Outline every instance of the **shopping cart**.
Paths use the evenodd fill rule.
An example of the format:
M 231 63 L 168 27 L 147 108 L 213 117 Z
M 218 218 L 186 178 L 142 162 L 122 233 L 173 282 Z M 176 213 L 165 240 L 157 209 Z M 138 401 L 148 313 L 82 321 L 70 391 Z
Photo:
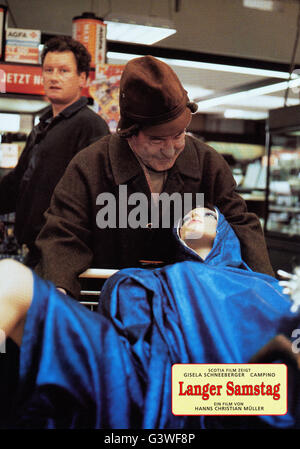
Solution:
M 80 294 L 81 295 L 80 302 L 82 304 L 88 308 L 93 311 L 96 310 L 99 302 L 99 296 L 101 292 L 101 288 L 106 280 L 118 271 L 113 269 L 104 269 L 90 268 L 84 272 L 79 276 L 81 283 L 82 288 Z

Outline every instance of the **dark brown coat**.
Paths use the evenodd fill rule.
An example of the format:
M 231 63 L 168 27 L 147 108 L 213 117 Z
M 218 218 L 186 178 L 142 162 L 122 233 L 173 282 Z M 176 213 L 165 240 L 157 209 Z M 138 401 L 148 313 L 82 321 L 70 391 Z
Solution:
M 125 140 L 115 135 L 105 137 L 79 153 L 71 162 L 53 195 L 50 208 L 46 213 L 46 223 L 37 240 L 37 245 L 41 252 L 41 261 L 36 270 L 43 277 L 52 281 L 58 286 L 65 288 L 73 297 L 78 297 L 80 288 L 77 276 L 89 267 L 117 268 L 139 266 L 140 259 L 172 261 L 171 245 L 169 241 L 170 230 L 163 229 L 138 228 L 100 229 L 95 221 L 101 205 L 97 205 L 97 196 L 103 192 L 111 192 L 116 198 L 117 211 L 119 209 L 118 196 L 120 185 L 126 185 L 128 196 L 136 192 L 144 192 L 150 200 L 150 192 L 142 169 Z M 241 241 L 243 258 L 253 270 L 273 275 L 259 219 L 254 214 L 248 213 L 245 202 L 235 191 L 236 186 L 229 167 L 222 156 L 210 147 L 191 136 L 187 136 L 185 148 L 170 171 L 164 189 L 169 195 L 175 192 L 184 193 L 192 193 L 203 192 L 206 201 L 217 206 L 230 223 Z

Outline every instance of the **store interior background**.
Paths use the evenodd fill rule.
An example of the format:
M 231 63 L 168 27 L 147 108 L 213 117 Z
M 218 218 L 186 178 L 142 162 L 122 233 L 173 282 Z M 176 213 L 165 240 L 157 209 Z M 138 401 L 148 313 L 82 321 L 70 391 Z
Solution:
M 1 0 L 0 3 L 9 7 L 8 26 L 13 28 L 38 29 L 42 31 L 42 42 L 51 35 L 62 34 L 72 35 L 72 19 L 87 11 L 105 19 L 109 14 L 128 14 L 164 18 L 173 21 L 177 33 L 150 46 L 114 41 L 107 41 L 107 63 L 122 64 L 135 55 L 150 54 L 164 58 L 175 70 L 189 94 L 190 98 L 198 103 L 198 111 L 191 124 L 189 131 L 213 146 L 226 158 L 231 167 L 238 185 L 238 189 L 247 202 L 248 208 L 258 214 L 263 224 L 274 270 L 280 268 L 291 271 L 296 264 L 300 264 L 300 147 L 297 132 L 300 127 L 299 95 L 300 87 L 286 88 L 290 73 L 300 67 L 300 49 L 298 45 L 300 8 L 299 0 L 256 0 L 257 4 L 264 2 L 273 7 L 270 11 L 245 7 L 243 0 L 55 0 L 48 2 L 41 0 Z M 37 117 L 47 104 L 45 98 L 1 93 L 0 98 L 0 114 L 20 114 L 20 131 L 11 134 L 0 121 L 1 141 L 18 140 L 21 148 Z M 278 126 L 274 135 L 268 133 L 269 113 L 279 108 L 293 108 L 292 134 L 282 131 Z M 280 84 L 282 88 L 269 93 L 257 95 L 248 93 L 253 89 Z M 199 61 L 218 65 L 204 68 L 196 66 Z M 239 97 L 218 98 L 237 92 L 244 93 Z M 217 99 L 214 106 L 206 100 Z M 252 73 L 252 69 L 259 69 L 263 71 Z

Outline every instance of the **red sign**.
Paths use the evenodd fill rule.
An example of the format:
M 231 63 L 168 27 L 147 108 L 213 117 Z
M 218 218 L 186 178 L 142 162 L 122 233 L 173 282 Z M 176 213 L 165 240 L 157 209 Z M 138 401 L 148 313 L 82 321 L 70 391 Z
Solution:
M 0 91 L 3 93 L 16 93 L 25 94 L 40 95 L 44 95 L 44 92 L 42 78 L 42 68 L 38 66 L 16 65 L 10 64 L 0 64 Z
M 37 95 L 44 95 L 44 92 L 42 76 L 42 67 L 38 66 L 6 64 L 0 64 L 0 93 L 13 93 Z M 95 73 L 91 70 L 87 86 L 88 86 L 90 81 L 95 78 Z M 88 87 L 82 90 L 82 95 L 89 96 Z

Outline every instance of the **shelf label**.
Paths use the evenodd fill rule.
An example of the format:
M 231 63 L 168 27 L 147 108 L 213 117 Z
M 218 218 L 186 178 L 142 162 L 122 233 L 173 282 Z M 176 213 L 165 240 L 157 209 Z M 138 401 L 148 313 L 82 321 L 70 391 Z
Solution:
M 17 165 L 18 159 L 18 144 L 11 144 L 3 143 L 1 144 L 0 145 L 0 167 L 3 168 L 13 168 Z

